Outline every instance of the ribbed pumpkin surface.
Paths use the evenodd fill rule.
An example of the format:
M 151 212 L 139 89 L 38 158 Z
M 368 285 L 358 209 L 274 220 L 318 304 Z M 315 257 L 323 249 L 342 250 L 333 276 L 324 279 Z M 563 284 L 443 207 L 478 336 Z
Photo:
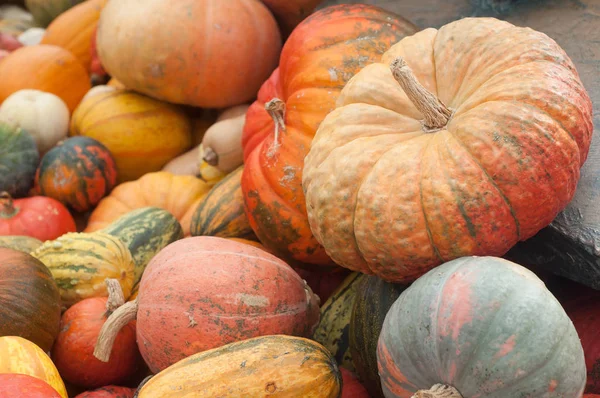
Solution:
M 24 374 L 38 378 L 46 382 L 51 386 L 64 398 L 69 398 L 64 384 L 56 368 L 49 357 L 38 346 L 27 340 L 20 337 L 10 336 L 0 337 L 0 373 L 15 373 Z
M 182 360 L 154 376 L 139 392 L 139 398 L 156 398 L 180 396 L 225 397 L 264 397 L 338 398 L 341 392 L 341 375 L 334 359 L 326 349 L 316 342 L 301 338 L 277 335 L 256 338 L 234 343 L 194 355 Z
M 63 305 L 69 306 L 85 298 L 106 296 L 107 292 L 104 280 L 110 278 L 118 279 L 126 299 L 130 295 L 133 285 L 135 263 L 127 247 L 118 238 L 103 232 L 94 233 L 68 233 L 53 241 L 47 241 L 32 254 L 48 267 L 59 288 Z

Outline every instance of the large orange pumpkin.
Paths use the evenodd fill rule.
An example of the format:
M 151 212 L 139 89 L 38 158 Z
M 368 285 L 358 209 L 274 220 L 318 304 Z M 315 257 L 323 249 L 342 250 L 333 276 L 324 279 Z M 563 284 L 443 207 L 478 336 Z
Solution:
M 265 247 L 276 251 L 280 256 L 314 264 L 329 264 L 330 260 L 325 251 L 313 237 L 309 227 L 301 184 L 303 161 L 309 149 L 312 138 L 323 118 L 334 108 L 337 96 L 348 80 L 363 67 L 379 59 L 392 43 L 416 31 L 416 27 L 402 18 L 374 6 L 362 5 L 339 5 L 320 10 L 297 27 L 284 46 L 278 69 L 262 87 L 257 100 L 248 111 L 243 138 L 245 165 L 242 182 L 247 214 L 256 234 Z M 276 126 L 264 105 L 275 98 L 281 99 L 270 104 L 280 106 L 270 111 L 278 121 Z
M 138 180 L 118 185 L 111 194 L 102 200 L 91 214 L 85 232 L 92 232 L 104 228 L 123 215 L 139 208 L 146 207 L 157 207 L 167 210 L 180 222 L 186 236 L 190 234 L 191 219 L 200 201 L 210 189 L 209 185 L 194 176 L 184 176 L 174 175 L 168 172 L 148 173 Z
M 339 265 L 395 282 L 411 281 L 442 262 L 469 255 L 502 255 L 520 240 L 526 240 L 551 222 L 573 197 L 582 165 L 586 159 L 593 130 L 591 102 L 572 62 L 556 42 L 544 34 L 491 18 L 466 18 L 437 29 L 427 29 L 401 41 L 387 52 L 379 62 L 366 67 L 347 84 L 338 100 L 339 108 L 327 116 L 319 128 L 305 162 L 303 182 L 310 224 L 316 238 Z
M 48 27 L 42 39 L 41 44 L 47 44 L 56 45 L 68 50 L 76 56 L 88 71 L 90 70 L 92 57 L 91 47 L 93 34 L 95 33 L 99 17 L 102 10 L 108 0 L 88 0 L 71 8 L 58 16 Z
M 130 88 L 150 96 L 170 102 L 209 108 L 220 108 L 244 103 L 254 98 L 259 88 L 276 66 L 281 44 L 281 38 L 275 19 L 266 7 L 258 0 L 180 0 L 169 2 L 162 0 L 122 0 L 109 2 L 102 13 L 98 27 L 97 45 L 100 59 L 107 72 Z
M 89 76 L 85 68 L 76 57 L 67 50 L 57 46 L 39 44 L 41 45 L 26 46 L 15 50 L 0 63 L 0 103 L 13 93 L 23 89 L 34 89 L 55 94 L 64 101 L 72 113 L 91 86 Z

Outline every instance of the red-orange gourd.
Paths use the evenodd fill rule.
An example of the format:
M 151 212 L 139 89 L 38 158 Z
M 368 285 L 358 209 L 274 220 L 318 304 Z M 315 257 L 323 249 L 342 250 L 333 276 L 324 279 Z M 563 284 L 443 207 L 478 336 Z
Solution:
M 301 184 L 303 161 L 309 149 L 312 138 L 323 118 L 334 108 L 337 96 L 348 80 L 363 67 L 379 59 L 392 43 L 417 30 L 415 26 L 398 16 L 373 6 L 363 5 L 338 5 L 318 11 L 297 27 L 284 46 L 278 68 L 260 90 L 257 100 L 248 111 L 243 136 L 245 166 L 242 181 L 246 210 L 250 223 L 260 241 L 268 248 L 276 251 L 279 256 L 313 264 L 329 264 L 330 260 L 325 251 L 313 237 L 309 227 Z M 282 101 L 270 102 L 275 107 L 269 111 L 277 120 L 276 124 L 265 108 L 265 104 L 276 98 Z
M 518 242 L 530 238 L 551 222 L 573 197 L 593 132 L 591 102 L 572 62 L 555 41 L 542 33 L 492 18 L 465 18 L 436 29 L 426 29 L 395 44 L 377 63 L 367 66 L 346 85 L 338 100 L 338 108 L 327 116 L 319 128 L 304 164 L 303 185 L 311 228 L 316 238 L 339 265 L 394 282 L 410 282 L 444 261 L 471 255 L 502 255 Z
M 0 375 L 0 396 L 3 398 L 61 398 L 61 395 L 51 386 L 43 380 L 26 374 L 17 374 L 5 373 Z
M 89 391 L 79 394 L 74 398 L 133 398 L 135 393 L 135 389 L 126 387 L 112 386 L 106 386 L 93 391 Z

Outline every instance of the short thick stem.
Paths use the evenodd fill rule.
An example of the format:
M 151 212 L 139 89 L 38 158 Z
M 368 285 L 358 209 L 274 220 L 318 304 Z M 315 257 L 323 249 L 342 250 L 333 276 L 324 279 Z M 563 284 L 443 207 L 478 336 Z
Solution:
M 137 299 L 131 302 L 128 302 L 121 306 L 110 315 L 102 327 L 95 346 L 94 355 L 96 358 L 103 362 L 109 362 L 110 356 L 115 340 L 120 330 L 128 324 L 132 320 L 136 319 L 138 308 L 138 302 Z
M 442 384 L 436 384 L 428 390 L 420 390 L 415 393 L 411 398 L 463 398 L 457 389 L 451 386 L 446 385 Z
M 419 83 L 411 70 L 402 57 L 397 57 L 390 66 L 393 75 L 415 107 L 424 115 L 423 126 L 427 132 L 433 132 L 444 128 L 452 115 L 452 111 L 440 100 Z
M 105 283 L 107 287 L 108 295 L 108 300 L 106 304 L 106 311 L 105 316 L 108 317 L 121 306 L 125 304 L 125 300 L 122 288 L 118 280 L 116 279 L 106 279 Z
M 273 146 L 271 148 L 269 152 L 269 156 L 273 156 L 280 144 L 280 133 L 286 131 L 285 120 L 285 102 L 277 98 L 274 98 L 265 104 L 265 110 L 269 113 L 273 120 L 275 125 L 275 130 Z
M 219 161 L 219 156 L 212 148 L 208 147 L 204 148 L 204 152 L 202 160 L 204 161 L 211 166 L 215 167 L 217 166 Z
M 11 196 L 8 192 L 4 191 L 0 193 L 0 218 L 11 218 L 15 216 L 20 210 L 16 208 L 14 206 L 13 200 Z

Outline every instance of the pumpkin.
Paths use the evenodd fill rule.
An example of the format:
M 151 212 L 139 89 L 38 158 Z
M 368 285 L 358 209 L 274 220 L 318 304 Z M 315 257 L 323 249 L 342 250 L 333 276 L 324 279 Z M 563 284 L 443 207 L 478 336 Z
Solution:
M 68 398 L 65 386 L 56 368 L 46 353 L 39 347 L 35 344 L 23 338 L 15 336 L 4 336 L 0 338 L 0 374 L 7 373 L 28 375 L 46 382 L 64 398 Z
M 120 182 L 134 180 L 148 173 L 158 171 L 168 162 L 186 151 L 191 146 L 191 122 L 187 115 L 177 106 L 152 99 L 130 91 L 122 90 L 114 90 L 87 97 L 76 110 L 71 121 L 70 134 L 85 136 L 98 140 L 108 148 L 116 160 Z
M 34 139 L 30 134 L 18 127 L 0 121 L 0 171 L 0 191 L 5 191 L 14 197 L 19 197 L 26 196 L 33 184 L 35 173 L 39 160 L 39 154 Z
M 332 265 L 325 251 L 313 237 L 308 222 L 301 183 L 303 162 L 313 136 L 324 117 L 334 109 L 337 96 L 348 80 L 364 66 L 378 59 L 388 47 L 406 35 L 416 32 L 416 27 L 400 17 L 376 7 L 367 5 L 337 5 L 318 11 L 298 26 L 286 42 L 282 52 L 278 69 L 262 87 L 255 102 L 248 110 L 242 140 L 245 167 L 242 182 L 246 211 L 252 227 L 261 242 L 280 257 L 312 264 Z
M 50 272 L 40 261 L 26 253 L 12 249 L 0 248 L 0 336 L 20 336 L 36 344 L 46 352 L 50 349 L 59 331 L 60 313 L 61 309 L 59 292 Z
M 190 232 L 192 236 L 215 236 L 227 238 L 234 237 L 249 239 L 254 238 L 254 234 L 250 226 L 244 211 L 243 198 L 241 188 L 241 177 L 244 166 L 240 166 L 237 170 L 231 173 L 212 188 L 209 192 L 200 202 L 192 218 L 191 223 Z
M 27 8 L 33 16 L 37 24 L 46 27 L 58 16 L 84 0 L 25 0 L 25 4 Z
M 282 334 L 307 337 L 311 335 L 318 322 L 318 299 L 310 289 L 288 265 L 274 256 L 252 246 L 216 237 L 192 237 L 170 244 L 150 261 L 141 280 L 137 301 L 126 303 L 110 316 L 99 337 L 95 355 L 101 360 L 108 359 L 114 333 L 123 322 L 137 316 L 137 341 L 141 354 L 152 372 L 156 373 L 188 356 L 236 341 L 263 335 Z
M 61 398 L 61 395 L 52 387 L 46 382 L 40 379 L 24 374 L 0 374 L 0 395 L 4 398 Z
M 261 0 L 274 14 L 284 37 L 288 37 L 289 35 L 297 25 L 312 13 L 319 4 L 323 2 L 323 0 L 289 0 L 285 1 L 277 0 Z
M 62 99 L 55 95 L 37 90 L 25 89 L 16 92 L 10 95 L 2 104 L 0 108 L 0 120 L 14 125 L 23 129 L 33 136 L 40 154 L 45 154 L 60 141 L 66 137 L 69 129 L 70 113 L 68 107 Z
M 269 251 L 259 242 L 243 238 L 239 238 L 231 237 L 230 238 L 226 238 L 226 239 L 237 242 L 249 245 L 255 247 L 256 247 L 267 252 Z
M 103 228 L 121 216 L 138 208 L 151 206 L 161 208 L 170 212 L 180 223 L 186 236 L 189 234 L 191 218 L 202 197 L 211 189 L 206 183 L 192 176 L 177 176 L 167 172 L 148 173 L 136 181 L 124 183 L 116 187 L 110 195 L 101 201 L 90 217 L 86 232 L 92 232 Z
M 340 366 L 340 370 L 342 377 L 343 383 L 343 387 L 342 391 L 341 398 L 370 398 L 370 396 L 365 388 L 354 374 L 348 370 Z
M 55 239 L 66 233 L 76 231 L 75 221 L 67 209 L 61 203 L 54 199 L 42 196 L 37 196 L 13 200 L 7 192 L 2 192 L 0 195 L 0 228 L 0 235 L 17 235 L 33 237 L 42 241 Z
M 120 306 L 124 304 L 124 299 L 117 280 L 107 280 L 107 286 L 109 290 L 109 297 L 96 297 L 83 300 L 70 307 L 63 315 L 61 321 L 61 330 L 52 349 L 52 359 L 64 380 L 70 383 L 87 388 L 96 388 L 115 383 L 123 382 L 136 372 L 141 358 L 135 342 L 135 321 L 129 323 L 122 328 L 117 336 L 111 354 L 111 360 L 103 363 L 93 356 L 94 348 L 100 331 L 108 316 Z
M 2 78 L 0 85 L 0 104 L 12 94 L 23 89 L 34 89 L 55 94 L 65 102 L 71 112 L 75 109 L 85 94 L 91 88 L 88 74 L 85 68 L 73 54 L 59 46 L 39 44 L 20 48 L 14 51 L 0 63 L 0 74 Z
M 305 160 L 303 182 L 310 225 L 315 236 L 337 264 L 363 273 L 374 274 L 392 282 L 409 282 L 442 262 L 468 255 L 502 255 L 520 240 L 528 239 L 551 222 L 573 197 L 582 165 L 587 156 L 592 132 L 591 102 L 570 59 L 554 41 L 544 34 L 491 18 L 465 18 L 438 29 L 427 29 L 397 43 L 376 63 L 366 67 L 347 84 L 338 100 L 338 107 L 321 124 Z M 384 187 L 402 187 L 384 192 Z
M 379 339 L 377 352 L 379 372 L 385 397 L 411 397 L 419 390 L 422 397 L 428 393 L 435 398 L 445 391 L 448 397 L 511 397 L 518 396 L 579 397 L 583 393 L 586 381 L 586 370 L 583 350 L 574 326 L 557 300 L 534 273 L 514 263 L 496 257 L 464 257 L 446 263 L 427 273 L 405 290 L 391 307 L 385 319 Z
M 82 393 L 76 396 L 75 398 L 133 398 L 135 393 L 135 389 L 126 387 L 112 386 L 106 386 L 95 390 Z
M 354 303 L 357 298 L 357 288 L 364 277 L 363 274 L 355 273 L 351 273 L 333 293 L 321 307 L 320 312 L 320 321 L 312 338 L 324 346 L 335 358 L 338 364 L 353 372 L 354 369 L 349 348 L 349 336 L 350 320 Z
M 0 32 L 8 34 L 16 37 L 27 30 L 35 26 L 32 14 L 15 5 L 9 6 L 4 5 L 0 7 Z
M 200 148 L 196 147 L 181 155 L 175 158 L 166 164 L 161 170 L 164 171 L 169 172 L 176 175 L 186 175 L 197 176 L 199 173 L 200 164 L 200 160 L 198 154 L 199 149 Z
M 129 88 L 158 99 L 170 102 L 208 108 L 224 108 L 250 101 L 275 67 L 281 46 L 281 38 L 275 19 L 266 7 L 257 0 L 208 0 L 200 2 L 193 0 L 180 0 L 175 4 L 167 4 L 160 0 L 123 0 L 107 4 L 99 21 L 97 37 L 98 54 L 105 70 Z M 133 14 L 128 10 L 144 10 Z M 143 43 L 137 37 L 145 37 Z
M 408 286 L 406 285 L 388 283 L 375 276 L 366 276 L 359 282 L 350 321 L 349 334 L 349 342 L 350 352 L 356 373 L 372 398 L 384 398 L 378 371 L 377 356 L 377 346 L 379 337 L 386 315 L 391 307 L 400 295 Z
M 175 217 L 167 211 L 156 207 L 144 207 L 129 212 L 120 217 L 102 229 L 100 231 L 116 237 L 127 246 L 135 263 L 134 276 L 134 288 L 138 284 L 145 269 L 150 260 L 164 248 L 171 243 L 183 238 L 184 236 L 181 226 Z
M 319 344 L 311 340 L 290 336 L 274 335 L 245 340 L 196 354 L 180 361 L 159 373 L 142 386 L 138 394 L 138 398 L 156 398 L 168 396 L 174 391 L 181 395 L 214 397 L 229 396 L 249 397 L 270 396 L 280 396 L 314 398 L 336 398 L 340 396 L 342 380 L 339 370 L 332 356 Z M 225 380 L 222 375 L 227 375 Z
M 216 123 L 219 116 L 219 111 L 209 109 L 191 108 L 193 111 L 191 115 L 192 119 L 192 129 L 193 131 L 192 136 L 193 146 L 198 147 L 202 142 L 204 136 L 207 130 L 215 123 Z
M 10 235 L 6 236 L 0 236 L 0 248 L 6 248 L 15 250 L 23 252 L 28 254 L 36 249 L 41 246 L 43 242 L 35 238 L 27 236 Z
M 107 296 L 107 291 L 103 281 L 108 278 L 118 279 L 126 299 L 130 295 L 134 278 L 134 261 L 126 245 L 117 238 L 104 232 L 95 232 L 93 233 L 68 233 L 53 241 L 47 241 L 31 254 L 44 263 L 49 269 L 59 289 L 63 305 L 68 307 L 86 298 Z
M 88 211 L 98 204 L 102 198 L 109 194 L 117 182 L 117 173 L 115 161 L 108 149 L 98 141 L 87 137 L 73 137 L 64 141 L 43 156 L 36 175 L 35 184 L 41 194 L 55 199 L 80 212 Z
M 91 72 L 92 53 L 91 48 L 93 35 L 96 31 L 97 24 L 102 10 L 108 0 L 87 0 L 71 8 L 60 15 L 47 27 L 46 32 L 41 42 L 43 44 L 57 45 L 68 50 L 75 55 L 86 69 Z

